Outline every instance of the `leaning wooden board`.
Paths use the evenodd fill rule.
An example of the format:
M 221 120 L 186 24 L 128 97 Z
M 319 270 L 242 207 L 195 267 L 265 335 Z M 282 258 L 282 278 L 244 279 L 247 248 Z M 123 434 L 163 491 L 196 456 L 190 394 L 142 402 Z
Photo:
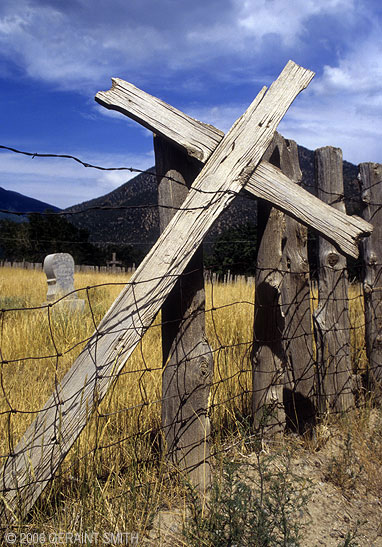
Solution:
M 269 144 L 279 122 L 298 93 L 308 85 L 313 76 L 312 72 L 301 67 L 290 61 L 268 91 L 264 88 L 243 115 L 220 142 L 192 186 L 181 210 L 177 212 L 155 245 L 136 271 L 131 280 L 111 307 L 86 346 L 44 407 L 7 460 L 3 470 L 3 476 L 1 481 L 4 499 L 1 516 L 6 521 L 12 519 L 11 513 L 21 495 L 23 512 L 27 513 L 54 473 L 85 426 L 94 408 L 103 398 L 157 313 L 185 267 L 215 220 L 249 179 Z
M 360 237 L 369 234 L 372 230 L 372 225 L 357 217 L 346 215 L 325 203 L 298 186 L 275 167 L 266 161 L 262 161 L 245 185 L 245 189 L 258 197 L 266 200 L 304 224 L 314 229 L 321 235 L 340 247 L 343 252 L 354 257 L 358 257 L 358 241 Z M 165 137 L 186 150 L 189 155 L 204 163 L 222 140 L 224 133 L 217 128 L 194 119 L 157 98 L 118 78 L 113 78 L 111 90 L 97 93 L 96 101 L 107 108 L 123 113 L 157 134 Z

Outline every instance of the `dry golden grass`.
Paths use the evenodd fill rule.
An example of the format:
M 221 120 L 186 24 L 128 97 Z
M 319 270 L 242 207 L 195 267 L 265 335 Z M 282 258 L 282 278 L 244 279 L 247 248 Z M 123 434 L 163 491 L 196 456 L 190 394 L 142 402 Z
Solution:
M 116 384 L 101 404 L 95 417 L 82 433 L 65 462 L 64 470 L 45 493 L 32 521 L 46 529 L 71 529 L 88 526 L 91 518 L 94 526 L 105 529 L 145 529 L 150 515 L 173 494 L 162 487 L 167 468 L 160 456 L 160 437 L 161 357 L 160 322 L 159 316 L 129 360 Z M 46 278 L 42 272 L 2 268 L 0 308 L 10 310 L 1 313 L 0 336 L 1 351 L 0 420 L 0 455 L 7 455 L 34 417 L 34 413 L 40 409 L 71 365 L 97 324 L 127 281 L 128 277 L 97 274 L 75 274 L 75 284 L 80 298 L 86 299 L 85 313 L 68 318 L 58 315 L 48 316 L 48 308 L 38 309 L 46 295 Z M 211 415 L 216 443 L 220 443 L 227 434 L 236 435 L 241 432 L 240 417 L 248 414 L 251 388 L 250 356 L 253 321 L 254 286 L 241 282 L 229 285 L 218 284 L 206 286 L 206 327 L 208 339 L 214 353 L 214 382 L 211 395 Z M 365 366 L 364 334 L 361 292 L 359 286 L 352 286 L 350 294 L 350 316 L 352 324 L 352 356 L 355 370 Z M 16 309 L 26 307 L 37 309 Z
M 121 290 L 128 278 L 123 276 L 76 274 L 75 283 L 80 298 L 86 299 L 85 313 L 68 318 L 58 314 L 49 314 L 48 308 L 38 309 L 46 297 L 46 277 L 42 272 L 10 269 L 3 268 L 2 272 L 0 308 L 5 309 L 1 318 L 1 347 L 0 454 L 4 456 L 12 449 L 53 391 L 55 384 L 64 376 L 97 324 Z M 162 468 L 158 464 L 159 444 L 161 384 L 161 366 L 160 317 L 158 317 L 129 360 L 115 386 L 100 405 L 98 413 L 85 429 L 66 459 L 62 476 L 54 481 L 50 494 L 45 494 L 44 503 L 57 498 L 57 491 L 65 491 L 76 509 L 78 504 L 79 488 L 90 484 L 96 489 L 95 477 L 102 495 L 97 497 L 98 502 L 106 503 L 111 490 L 114 496 L 134 490 L 135 480 L 139 486 L 135 494 L 140 499 L 135 512 L 130 505 L 120 518 L 142 520 L 142 504 L 153 498 L 152 489 L 158 493 L 160 489 Z M 250 380 L 249 365 L 249 344 L 253 313 L 253 289 L 244 283 L 228 289 L 225 285 L 210 286 L 207 295 L 206 329 L 215 355 L 215 382 L 211 399 L 213 420 L 222 424 L 217 430 L 222 431 L 240 408 L 247 404 Z M 83 499 L 85 506 L 89 503 L 89 495 Z M 93 514 L 97 503 L 93 501 Z

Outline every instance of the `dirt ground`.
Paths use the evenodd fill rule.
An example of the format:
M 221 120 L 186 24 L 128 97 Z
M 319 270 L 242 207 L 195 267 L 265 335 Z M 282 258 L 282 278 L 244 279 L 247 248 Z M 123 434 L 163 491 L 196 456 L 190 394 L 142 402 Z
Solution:
M 294 449 L 291 461 L 291 471 L 298 476 L 307 480 L 310 484 L 310 496 L 300 520 L 303 524 L 301 547 L 317 547 L 321 546 L 336 547 L 382 547 L 382 468 L 374 468 L 375 482 L 370 482 L 373 476 L 357 454 L 356 448 L 346 444 L 343 431 L 332 430 L 321 446 L 312 450 L 302 446 Z M 186 546 L 181 534 L 184 511 L 178 507 L 174 507 L 157 515 L 145 545 L 156 546 Z M 242 457 L 246 463 L 256 465 L 256 454 L 248 454 Z
M 302 456 L 294 461 L 294 470 L 299 476 L 309 477 L 312 482 L 312 496 L 307 505 L 307 517 L 311 522 L 305 527 L 302 544 L 307 547 L 345 545 L 345 539 L 349 532 L 355 536 L 351 544 L 368 547 L 382 547 L 382 500 L 364 488 L 361 481 L 356 481 L 356 488 L 348 491 L 344 491 L 330 482 L 326 477 L 326 471 L 330 465 L 330 450 L 325 450 L 320 453 Z

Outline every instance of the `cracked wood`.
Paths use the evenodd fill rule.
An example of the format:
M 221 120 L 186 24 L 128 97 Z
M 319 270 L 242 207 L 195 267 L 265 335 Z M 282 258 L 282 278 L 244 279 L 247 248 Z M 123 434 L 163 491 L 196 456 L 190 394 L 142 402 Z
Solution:
M 51 478 L 86 424 L 96 405 L 100 403 L 159 310 L 211 226 L 219 215 L 234 198 L 235 194 L 246 184 L 271 141 L 278 124 L 294 99 L 310 82 L 314 74 L 290 61 L 268 91 L 264 88 L 219 144 L 194 182 L 184 203 L 184 208 L 176 213 L 158 240 L 107 313 L 86 346 L 29 428 L 7 460 L 2 470 L 3 504 L 0 515 L 2 520 L 12 521 L 11 511 L 16 509 L 18 496 L 22 497 L 22 512 L 27 513 Z
M 358 240 L 372 232 L 371 224 L 355 216 L 349 216 L 331 207 L 295 184 L 277 168 L 263 160 L 245 184 L 245 189 L 255 195 L 270 202 L 275 206 L 316 231 L 333 243 L 339 246 L 342 251 L 354 257 L 358 257 Z M 225 134 L 217 128 L 194 119 L 157 98 L 152 96 L 129 83 L 113 77 L 111 90 L 96 93 L 95 100 L 108 109 L 116 110 L 130 117 L 155 133 L 164 137 L 186 150 L 189 155 L 205 163 L 222 139 Z M 259 125 L 267 122 L 260 120 Z M 234 140 L 230 146 L 235 147 Z

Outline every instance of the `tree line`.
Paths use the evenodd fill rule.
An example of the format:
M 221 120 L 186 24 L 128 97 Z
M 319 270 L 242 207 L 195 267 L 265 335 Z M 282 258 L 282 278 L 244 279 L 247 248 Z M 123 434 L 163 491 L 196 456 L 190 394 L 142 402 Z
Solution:
M 127 267 L 140 262 L 142 258 L 138 250 L 131 245 L 110 244 L 96 245 L 89 241 L 90 235 L 86 230 L 76 227 L 60 215 L 46 215 L 35 213 L 31 213 L 20 222 L 15 222 L 8 219 L 0 219 L 0 258 L 14 261 L 43 262 L 46 255 L 59 252 L 70 253 L 73 257 L 76 264 L 103 265 L 111 258 L 113 252 L 117 252 L 117 258 Z

